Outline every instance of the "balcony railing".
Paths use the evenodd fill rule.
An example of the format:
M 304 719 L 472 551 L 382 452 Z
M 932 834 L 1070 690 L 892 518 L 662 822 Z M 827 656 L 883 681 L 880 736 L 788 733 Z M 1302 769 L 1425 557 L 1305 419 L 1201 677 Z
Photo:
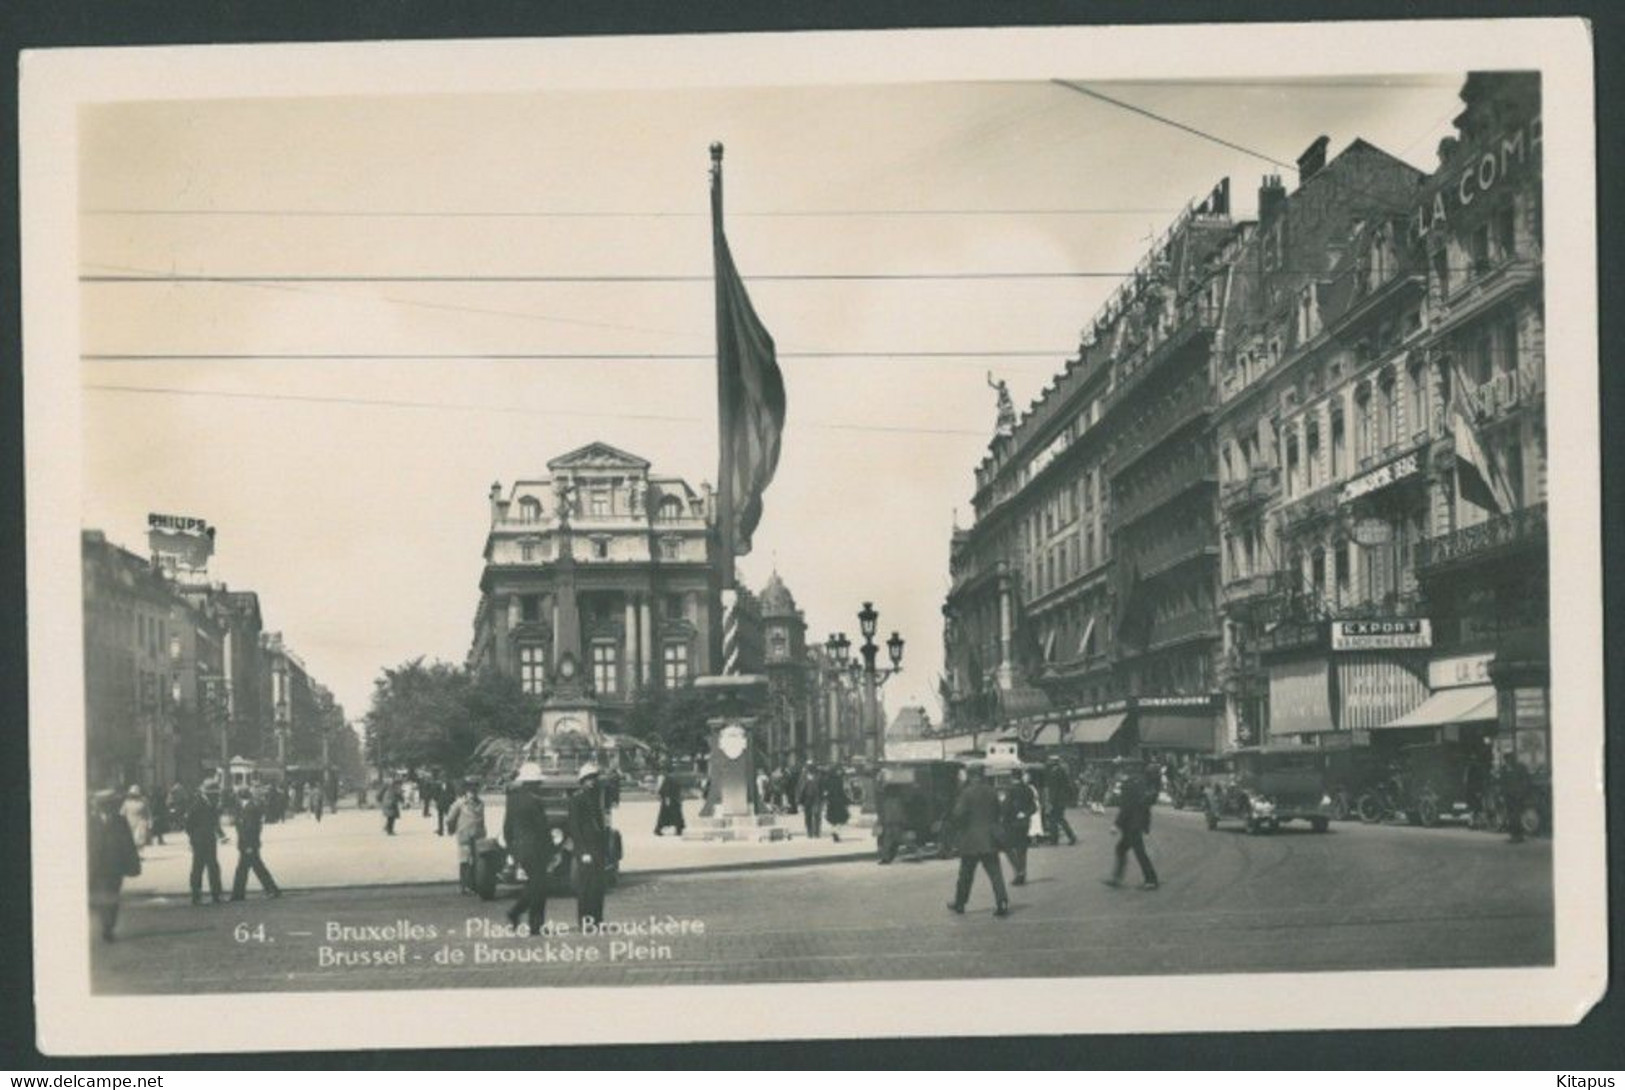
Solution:
M 1221 504 L 1227 510 L 1239 510 L 1267 502 L 1274 494 L 1278 486 L 1279 472 L 1274 467 L 1258 466 L 1251 468 L 1247 476 L 1240 480 L 1226 483 L 1221 494 Z
M 1142 350 L 1143 358 L 1137 367 L 1118 375 L 1115 389 L 1102 407 L 1102 415 L 1116 408 L 1140 386 L 1150 374 L 1195 336 L 1216 329 L 1219 317 L 1219 308 L 1202 303 L 1191 302 L 1182 307 L 1178 318 L 1158 339 L 1154 338 L 1150 346 Z
M 1218 542 L 1215 535 L 1199 532 L 1184 532 L 1159 537 L 1152 543 L 1133 549 L 1132 555 L 1141 579 L 1148 579 L 1199 557 L 1218 556 Z
M 1154 651 L 1190 640 L 1219 637 L 1219 618 L 1213 610 L 1201 610 L 1156 620 L 1152 626 L 1147 651 Z
M 1276 589 L 1277 577 L 1274 572 L 1263 572 L 1234 578 L 1225 583 L 1223 589 L 1223 599 L 1226 605 L 1230 605 L 1262 598 L 1272 593 Z
M 1168 479 L 1154 486 L 1142 489 L 1132 496 L 1120 502 L 1113 511 L 1115 522 L 1119 527 L 1135 522 L 1179 497 L 1204 484 L 1215 484 L 1217 480 L 1216 472 L 1210 464 L 1200 462 L 1185 469 L 1173 472 Z
M 1160 445 L 1170 436 L 1194 420 L 1211 411 L 1214 403 L 1213 389 L 1209 383 L 1201 382 L 1190 387 L 1166 406 L 1159 408 L 1145 428 L 1118 448 L 1112 459 L 1110 471 L 1115 476 Z
M 1417 562 L 1419 571 L 1430 574 L 1435 571 L 1461 564 L 1472 563 L 1522 549 L 1545 545 L 1547 538 L 1547 505 L 1543 503 L 1504 514 L 1479 524 L 1426 540 L 1418 546 Z

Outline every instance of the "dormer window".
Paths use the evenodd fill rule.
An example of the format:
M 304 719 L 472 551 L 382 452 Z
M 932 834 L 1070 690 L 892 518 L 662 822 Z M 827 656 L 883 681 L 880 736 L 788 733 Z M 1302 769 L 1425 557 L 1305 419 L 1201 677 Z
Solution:
M 683 514 L 683 506 L 679 497 L 667 495 L 660 499 L 657 509 L 657 519 L 661 521 L 676 521 L 681 519 Z
M 539 500 L 531 496 L 527 496 L 520 499 L 518 506 L 520 522 L 535 522 L 540 521 L 542 514 L 542 506 Z

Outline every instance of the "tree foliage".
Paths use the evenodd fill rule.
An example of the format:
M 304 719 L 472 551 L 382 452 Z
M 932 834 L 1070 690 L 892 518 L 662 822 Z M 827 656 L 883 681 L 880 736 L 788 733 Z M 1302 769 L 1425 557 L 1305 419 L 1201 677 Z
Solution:
M 685 688 L 674 690 L 646 690 L 633 702 L 625 721 L 627 733 L 649 744 L 661 753 L 675 757 L 704 756 L 708 750 L 708 719 L 717 713 L 715 699 L 703 690 Z
M 462 667 L 439 661 L 426 663 L 421 657 L 385 670 L 375 681 L 371 706 L 365 718 L 369 755 L 380 765 L 392 767 L 435 766 L 455 775 L 461 772 L 482 740 L 489 737 L 527 739 L 537 727 L 540 709 L 539 699 L 522 692 L 517 680 L 491 672 L 473 675 Z

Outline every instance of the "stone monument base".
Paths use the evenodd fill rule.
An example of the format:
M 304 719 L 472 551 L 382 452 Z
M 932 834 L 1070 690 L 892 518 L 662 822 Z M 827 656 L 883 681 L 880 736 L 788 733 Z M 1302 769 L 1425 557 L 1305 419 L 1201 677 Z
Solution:
M 689 822 L 682 835 L 683 840 L 700 841 L 716 841 L 757 842 L 789 840 L 789 830 L 776 823 L 775 815 L 765 814 L 736 814 L 699 817 Z

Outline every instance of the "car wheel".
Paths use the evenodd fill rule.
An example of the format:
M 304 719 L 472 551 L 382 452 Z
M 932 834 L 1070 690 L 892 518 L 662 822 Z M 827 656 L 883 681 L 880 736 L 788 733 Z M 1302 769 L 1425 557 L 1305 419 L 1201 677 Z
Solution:
M 492 901 L 496 895 L 498 864 L 489 856 L 481 856 L 476 859 L 475 888 L 478 897 L 483 901 Z
M 1329 827 L 1329 819 L 1323 817 L 1311 819 L 1312 830 L 1319 835 L 1327 832 Z
M 1416 822 L 1425 827 L 1436 827 L 1439 823 L 1440 817 L 1438 803 L 1432 796 L 1424 796 L 1418 800 L 1414 811 Z
M 1368 793 L 1360 796 L 1356 804 L 1356 809 L 1359 819 L 1365 824 L 1376 824 L 1381 822 L 1383 817 L 1383 808 L 1379 799 L 1374 794 Z
M 1516 817 L 1519 822 L 1525 836 L 1538 836 L 1542 831 L 1543 824 L 1541 812 L 1537 806 L 1530 804 L 1521 808 Z

